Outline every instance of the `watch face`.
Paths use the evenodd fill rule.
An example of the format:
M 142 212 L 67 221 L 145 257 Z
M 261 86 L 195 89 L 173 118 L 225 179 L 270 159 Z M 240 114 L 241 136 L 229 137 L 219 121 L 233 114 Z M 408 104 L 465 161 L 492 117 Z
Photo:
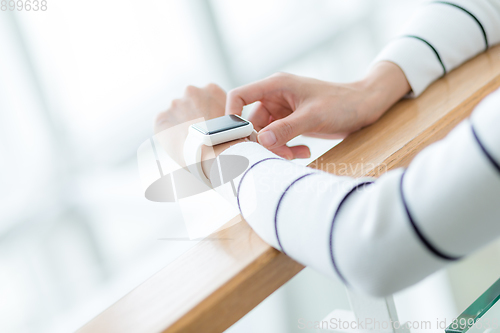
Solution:
M 236 128 L 244 126 L 249 124 L 249 122 L 235 115 L 227 115 L 220 117 L 216 118 L 203 122 L 192 125 L 192 127 L 205 135 L 210 135 L 230 130 Z

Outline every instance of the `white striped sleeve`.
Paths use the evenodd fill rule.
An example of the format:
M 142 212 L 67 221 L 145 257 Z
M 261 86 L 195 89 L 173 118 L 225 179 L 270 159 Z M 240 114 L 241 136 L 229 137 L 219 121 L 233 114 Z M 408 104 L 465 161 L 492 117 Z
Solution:
M 500 42 L 500 0 L 452 0 L 450 1 L 435 1 L 426 3 L 419 8 L 405 27 L 400 35 L 387 45 L 376 58 L 373 63 L 388 61 L 395 63 L 402 69 L 412 89 L 411 96 L 418 96 L 434 81 L 474 56 L 486 50 L 491 46 Z
M 500 236 L 500 133 L 497 129 L 500 122 L 500 91 L 496 91 L 479 105 L 470 120 L 464 121 L 444 139 L 428 147 L 417 156 L 407 170 L 400 169 L 388 172 L 377 180 L 336 176 L 294 164 L 278 157 L 256 143 L 241 143 L 228 148 L 222 155 L 238 155 L 249 159 L 249 167 L 235 179 L 239 209 L 248 223 L 266 242 L 303 264 L 311 267 L 329 276 L 338 275 L 352 289 L 378 296 L 394 293 L 420 280 L 451 262 L 469 254 Z M 212 173 L 219 173 L 214 164 Z

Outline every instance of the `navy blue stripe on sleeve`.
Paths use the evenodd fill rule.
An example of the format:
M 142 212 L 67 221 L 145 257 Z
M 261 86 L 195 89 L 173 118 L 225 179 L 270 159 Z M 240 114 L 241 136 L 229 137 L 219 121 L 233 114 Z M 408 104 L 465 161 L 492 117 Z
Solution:
M 245 177 L 251 169 L 255 167 L 257 165 L 265 161 L 272 160 L 283 160 L 282 158 L 274 157 L 268 157 L 270 158 L 266 158 L 255 163 L 248 168 L 242 176 L 242 177 L 239 184 L 238 183 L 237 196 L 236 194 L 237 200 L 238 208 L 241 214 L 243 215 L 241 211 L 239 196 L 241 187 L 241 185 Z
M 495 160 L 484 146 L 478 136 L 475 130 L 473 125 L 471 123 L 471 130 L 474 137 L 477 143 L 481 150 L 489 161 L 490 161 L 494 168 L 499 172 L 500 172 L 500 164 Z
M 442 76 L 446 75 L 447 71 L 445 66 L 440 55 L 434 46 L 424 39 L 420 37 L 413 35 L 405 35 L 401 37 L 404 37 L 413 38 L 423 42 L 424 43 L 428 46 L 429 46 L 436 56 L 436 57 L 440 64 L 443 70 L 443 72 Z
M 406 169 L 402 174 L 400 182 L 400 193 L 401 199 L 409 221 L 413 229 L 420 240 L 425 246 L 429 251 L 439 258 L 451 261 L 454 261 L 460 259 L 462 257 L 452 256 L 444 253 L 433 245 L 431 243 L 423 234 L 418 226 L 415 221 L 409 209 L 406 199 L 404 195 L 403 186 L 403 182 L 406 171 Z
M 348 285 L 347 281 L 341 273 L 337 265 L 334 257 L 333 246 L 333 232 L 336 219 L 342 206 L 348 197 L 358 189 L 364 186 L 373 184 L 375 182 L 369 181 L 360 183 L 355 186 L 348 192 L 345 195 L 340 202 L 334 214 L 331 225 L 330 230 L 329 240 L 330 256 L 333 267 L 335 271 L 339 277 L 344 283 L 344 284 Z
M 478 25 L 483 35 L 485 44 L 485 51 L 489 48 L 489 44 L 487 35 L 485 30 L 482 24 L 476 16 L 466 9 L 456 4 L 450 2 L 444 1 L 435 1 L 432 3 L 436 3 L 448 5 L 456 8 L 468 14 Z
M 293 181 L 284 191 L 281 196 L 279 200 L 276 208 L 274 220 L 275 232 L 276 238 L 280 247 L 281 251 L 286 254 L 282 245 L 279 237 L 277 220 L 278 214 L 279 209 L 282 201 L 285 195 L 288 191 L 294 184 L 308 176 L 315 174 L 319 174 L 315 172 L 312 172 L 301 176 Z

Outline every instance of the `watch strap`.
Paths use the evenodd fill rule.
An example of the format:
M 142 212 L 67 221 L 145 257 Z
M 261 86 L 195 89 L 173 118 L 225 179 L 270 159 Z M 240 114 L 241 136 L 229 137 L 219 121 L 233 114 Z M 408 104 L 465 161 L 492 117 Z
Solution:
M 183 150 L 184 160 L 189 171 L 197 178 L 211 188 L 212 186 L 209 180 L 205 175 L 202 168 L 201 160 L 201 156 L 203 144 L 201 140 L 195 136 L 189 134 L 185 141 Z

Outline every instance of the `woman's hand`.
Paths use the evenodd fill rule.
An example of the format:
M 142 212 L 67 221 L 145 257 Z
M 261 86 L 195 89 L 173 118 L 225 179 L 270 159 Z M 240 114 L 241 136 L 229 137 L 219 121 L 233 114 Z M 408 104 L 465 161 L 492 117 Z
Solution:
M 218 117 L 223 116 L 226 103 L 226 92 L 216 84 L 211 83 L 202 88 L 191 86 L 186 87 L 184 95 L 182 98 L 172 100 L 170 107 L 165 111 L 159 114 L 155 122 L 155 133 L 179 124 L 203 117 L 207 120 Z
M 342 138 L 355 131 L 374 122 L 391 106 L 411 90 L 403 71 L 395 64 L 388 62 L 380 62 L 374 66 L 366 78 L 361 81 L 345 84 L 332 83 L 283 73 L 278 73 L 266 79 L 237 88 L 229 92 L 227 97 L 226 114 L 240 114 L 244 105 L 258 102 L 249 119 L 259 133 L 258 138 L 260 144 L 277 154 L 288 159 L 309 157 L 310 153 L 306 146 L 289 147 L 285 144 L 293 138 L 301 134 L 324 138 Z
M 183 147 L 188 131 L 190 125 L 197 122 L 202 118 L 206 120 L 218 117 L 223 116 L 226 102 L 226 95 L 225 91 L 215 84 L 210 84 L 202 88 L 191 86 L 186 87 L 183 98 L 173 100 L 169 108 L 157 116 L 154 129 L 158 140 L 169 156 L 182 166 L 185 166 L 183 155 Z

